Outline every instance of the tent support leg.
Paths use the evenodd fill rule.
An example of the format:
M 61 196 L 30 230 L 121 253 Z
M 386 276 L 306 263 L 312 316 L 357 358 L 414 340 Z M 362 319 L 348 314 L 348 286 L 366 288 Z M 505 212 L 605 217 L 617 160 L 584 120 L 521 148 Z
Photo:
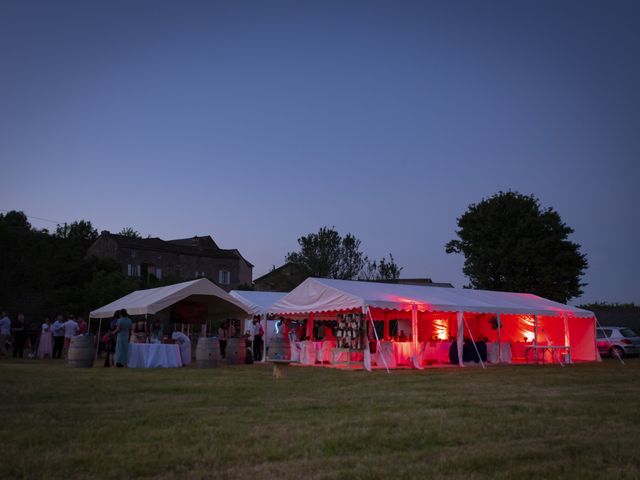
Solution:
M 626 365 L 622 358 L 618 353 L 616 349 L 612 348 L 612 350 L 619 361 L 622 365 Z M 608 343 L 610 347 L 614 347 L 611 341 L 608 336 L 606 338 Z M 597 317 L 594 317 L 596 321 L 596 324 L 602 329 L 603 329 L 602 325 L 600 323 L 597 319 Z
M 380 352 L 380 357 L 381 357 L 387 373 L 390 374 L 390 371 L 383 352 L 381 350 L 381 346 L 379 337 L 375 328 L 375 326 L 373 318 L 370 311 L 370 310 L 368 306 L 367 307 L 363 307 L 365 308 L 370 320 L 376 340 L 377 351 Z
M 466 326 L 469 331 L 469 335 L 472 343 L 480 361 L 481 365 L 483 369 L 485 368 L 485 364 L 480 356 L 479 351 L 476 344 L 470 329 L 467 323 L 466 319 L 464 319 L 464 322 Z
M 501 336 L 501 316 L 499 312 L 497 315 L 498 341 L 498 352 L 499 354 L 498 359 L 498 363 L 502 365 L 502 357 Z

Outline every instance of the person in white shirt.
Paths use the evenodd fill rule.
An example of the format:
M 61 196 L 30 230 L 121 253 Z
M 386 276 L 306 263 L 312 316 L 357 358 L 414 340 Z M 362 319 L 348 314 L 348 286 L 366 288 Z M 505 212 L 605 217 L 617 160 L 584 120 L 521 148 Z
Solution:
M 191 342 L 188 336 L 178 331 L 174 331 L 171 338 L 179 345 L 182 363 L 185 366 L 191 364 Z
M 79 326 L 75 319 L 74 315 L 70 315 L 68 320 L 64 324 L 64 343 L 63 354 L 66 359 L 69 347 L 71 338 L 77 335 L 79 328 Z
M 4 357 L 8 356 L 6 348 L 6 342 L 11 334 L 11 321 L 4 310 L 0 317 L 0 357 Z
M 62 316 L 58 315 L 56 319 L 51 328 L 53 336 L 54 342 L 52 358 L 61 358 L 62 353 L 64 345 L 65 330 L 64 323 Z

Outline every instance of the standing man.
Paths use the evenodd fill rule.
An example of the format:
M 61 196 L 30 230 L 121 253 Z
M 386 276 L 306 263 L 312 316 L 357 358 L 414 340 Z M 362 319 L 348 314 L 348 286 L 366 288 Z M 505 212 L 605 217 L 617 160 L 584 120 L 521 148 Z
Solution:
M 262 340 L 264 332 L 261 324 L 259 315 L 255 315 L 253 318 L 252 330 L 251 332 L 253 336 L 253 353 L 254 361 L 258 362 L 262 360 L 263 342 Z
M 79 326 L 75 319 L 74 315 L 69 315 L 68 320 L 64 324 L 64 347 L 63 352 L 64 358 L 67 358 L 68 351 L 70 343 L 71 338 L 78 334 Z
M 65 329 L 63 319 L 61 315 L 58 315 L 56 319 L 51 328 L 52 328 L 54 343 L 52 358 L 61 358 L 62 353 L 64 344 L 65 333 Z
M 24 352 L 24 347 L 27 337 L 26 327 L 23 314 L 19 314 L 16 321 L 12 328 L 13 338 L 13 358 L 23 358 Z
M 11 334 L 11 321 L 6 312 L 2 311 L 0 318 L 0 357 L 4 357 L 8 356 L 6 348 L 6 342 Z

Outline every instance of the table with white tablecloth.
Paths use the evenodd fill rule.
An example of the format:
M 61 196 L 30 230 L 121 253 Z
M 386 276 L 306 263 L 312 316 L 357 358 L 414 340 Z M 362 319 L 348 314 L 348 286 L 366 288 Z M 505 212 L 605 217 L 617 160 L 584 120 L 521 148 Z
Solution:
M 129 343 L 129 357 L 128 368 L 174 368 L 181 367 L 182 363 L 179 346 L 174 344 Z
M 332 350 L 336 345 L 336 340 L 325 340 L 321 341 L 313 342 L 315 346 L 316 354 L 316 361 L 320 363 L 331 363 L 332 357 Z
M 292 360 L 294 356 L 293 353 L 294 349 L 296 351 L 299 363 L 303 365 L 315 365 L 316 361 L 316 349 L 315 342 L 307 341 L 296 341 L 292 346 Z
M 440 364 L 450 364 L 449 352 L 452 342 L 446 341 L 426 341 L 424 344 L 423 363 L 428 364 L 436 363 Z
M 511 342 L 486 342 L 487 352 L 487 362 L 492 364 L 503 363 L 512 363 Z

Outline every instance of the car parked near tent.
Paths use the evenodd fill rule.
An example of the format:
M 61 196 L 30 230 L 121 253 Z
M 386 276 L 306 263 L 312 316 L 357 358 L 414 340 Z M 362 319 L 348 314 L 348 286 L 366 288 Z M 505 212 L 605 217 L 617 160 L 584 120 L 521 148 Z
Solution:
M 609 355 L 615 358 L 640 354 L 640 335 L 634 331 L 626 327 L 612 326 L 597 327 L 596 334 L 597 346 L 601 355 Z

